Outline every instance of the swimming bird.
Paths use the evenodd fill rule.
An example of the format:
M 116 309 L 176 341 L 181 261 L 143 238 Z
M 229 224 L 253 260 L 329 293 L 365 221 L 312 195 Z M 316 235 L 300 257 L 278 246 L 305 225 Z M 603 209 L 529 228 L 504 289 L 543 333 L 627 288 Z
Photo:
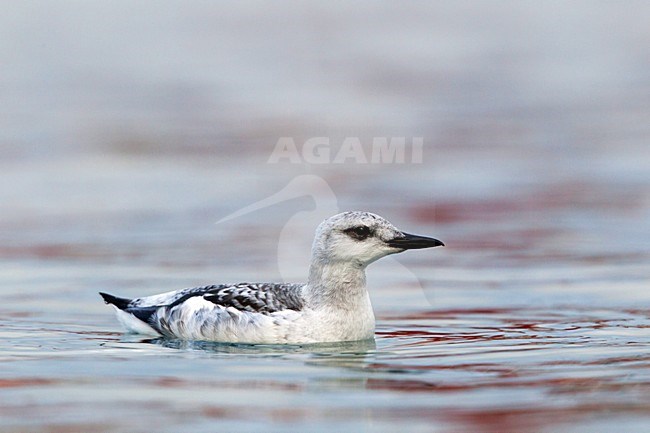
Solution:
M 100 293 L 106 303 L 114 306 L 119 321 L 129 332 L 186 340 L 257 344 L 303 344 L 362 340 L 374 338 L 375 318 L 366 285 L 365 267 L 382 257 L 407 250 L 444 246 L 443 242 L 433 238 L 405 233 L 380 216 L 368 212 L 354 211 L 337 214 L 323 221 L 316 229 L 307 284 L 271 283 L 253 283 L 223 284 L 189 288 L 156 295 L 132 299 L 121 298 L 105 293 Z

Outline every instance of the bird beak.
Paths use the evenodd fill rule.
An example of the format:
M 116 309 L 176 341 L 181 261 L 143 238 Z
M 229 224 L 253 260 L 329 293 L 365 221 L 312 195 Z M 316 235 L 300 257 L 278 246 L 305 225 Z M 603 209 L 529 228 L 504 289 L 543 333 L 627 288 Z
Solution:
M 391 240 L 386 243 L 391 247 L 403 249 L 418 249 L 429 248 L 433 247 L 444 246 L 444 243 L 437 239 L 406 233 L 402 233 L 403 237 L 398 237 Z

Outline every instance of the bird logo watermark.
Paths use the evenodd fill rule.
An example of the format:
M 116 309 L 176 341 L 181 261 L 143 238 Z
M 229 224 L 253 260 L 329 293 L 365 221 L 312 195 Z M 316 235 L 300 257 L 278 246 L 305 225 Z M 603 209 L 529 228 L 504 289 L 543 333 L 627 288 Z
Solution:
M 314 229 L 325 219 L 341 212 L 336 194 L 326 180 L 316 175 L 301 175 L 293 178 L 281 189 L 220 219 L 216 224 L 223 224 L 233 220 L 300 197 L 310 197 L 314 206 L 308 210 L 301 210 L 294 214 L 284 223 L 277 242 L 277 258 L 278 270 L 283 281 L 288 282 L 294 281 L 297 269 L 308 269 L 310 264 L 310 256 L 308 252 L 312 243 Z M 407 267 L 392 257 L 388 257 L 382 260 L 383 275 L 389 275 L 397 282 L 411 288 L 419 289 L 422 294 L 422 300 L 432 305 L 432 291 L 426 289 L 417 275 Z M 380 281 L 386 278 L 378 277 Z M 373 279 L 373 272 L 369 276 Z

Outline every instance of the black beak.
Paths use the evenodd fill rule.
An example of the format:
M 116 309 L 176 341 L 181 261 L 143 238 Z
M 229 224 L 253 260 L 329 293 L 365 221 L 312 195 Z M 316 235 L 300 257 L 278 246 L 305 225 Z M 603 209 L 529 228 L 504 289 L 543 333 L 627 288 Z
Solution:
M 418 249 L 429 248 L 433 247 L 444 246 L 444 243 L 439 240 L 433 238 L 410 234 L 406 233 L 402 233 L 404 237 L 395 238 L 387 242 L 389 246 L 402 249 Z

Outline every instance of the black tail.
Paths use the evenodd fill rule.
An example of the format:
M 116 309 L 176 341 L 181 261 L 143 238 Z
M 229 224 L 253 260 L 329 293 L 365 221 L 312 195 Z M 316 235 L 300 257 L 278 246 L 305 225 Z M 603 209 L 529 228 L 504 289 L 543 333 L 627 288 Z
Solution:
M 111 304 L 122 310 L 126 309 L 132 300 L 125 298 L 120 298 L 103 292 L 99 292 L 103 299 L 106 304 Z

